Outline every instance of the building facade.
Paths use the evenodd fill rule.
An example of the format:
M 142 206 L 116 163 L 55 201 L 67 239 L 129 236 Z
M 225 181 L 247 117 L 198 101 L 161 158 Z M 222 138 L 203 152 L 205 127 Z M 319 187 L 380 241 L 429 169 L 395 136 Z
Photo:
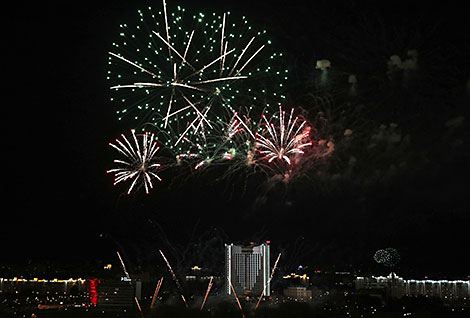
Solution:
M 246 246 L 230 244 L 225 244 L 226 282 L 226 293 L 230 295 L 234 290 L 237 295 L 259 295 L 264 292 L 264 296 L 270 296 L 270 247 L 268 243 L 264 243 L 257 246 L 253 244 Z
M 356 289 L 359 290 L 363 289 L 374 290 L 383 289 L 390 296 L 394 298 L 400 298 L 404 296 L 412 297 L 421 296 L 436 297 L 449 300 L 456 299 L 466 299 L 470 297 L 470 281 L 466 280 L 416 280 L 412 279 L 406 280 L 392 273 L 388 276 L 356 277 Z
M 312 291 L 303 286 L 290 286 L 286 288 L 285 288 L 283 292 L 284 296 L 290 299 L 293 299 L 299 301 L 304 301 L 311 300 L 312 298 Z

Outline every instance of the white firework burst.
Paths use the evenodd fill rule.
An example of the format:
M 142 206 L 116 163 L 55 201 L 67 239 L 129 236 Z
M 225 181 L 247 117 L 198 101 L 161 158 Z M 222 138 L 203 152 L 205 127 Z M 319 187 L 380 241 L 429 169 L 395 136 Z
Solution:
M 110 143 L 108 144 L 117 150 L 120 154 L 124 156 L 124 160 L 116 159 L 113 161 L 121 166 L 107 171 L 107 173 L 114 173 L 115 176 L 114 185 L 129 180 L 133 180 L 128 190 L 127 194 L 130 194 L 136 185 L 140 184 L 144 186 L 147 194 L 149 193 L 149 190 L 153 188 L 152 179 L 156 178 L 157 180 L 161 181 L 161 178 L 155 173 L 161 166 L 161 164 L 155 162 L 156 158 L 155 155 L 159 149 L 154 134 L 147 132 L 141 135 L 142 143 L 140 146 L 135 130 L 131 130 L 134 144 L 131 144 L 124 134 L 120 134 L 125 142 L 123 142 L 116 138 L 116 144 Z
M 377 250 L 373 257 L 376 262 L 385 266 L 390 267 L 396 266 L 399 262 L 400 260 L 400 256 L 397 250 L 393 248 L 387 248 L 383 249 Z
M 256 147 L 258 151 L 267 162 L 270 163 L 276 159 L 287 162 L 288 166 L 292 164 L 292 156 L 299 154 L 304 154 L 304 148 L 312 145 L 312 141 L 308 141 L 311 127 L 306 126 L 307 121 L 301 120 L 297 117 L 293 118 L 294 108 L 292 108 L 288 119 L 286 123 L 286 114 L 280 106 L 279 111 L 279 124 L 275 125 L 271 122 L 263 115 L 263 118 L 265 122 L 265 129 L 260 133 L 256 133 Z

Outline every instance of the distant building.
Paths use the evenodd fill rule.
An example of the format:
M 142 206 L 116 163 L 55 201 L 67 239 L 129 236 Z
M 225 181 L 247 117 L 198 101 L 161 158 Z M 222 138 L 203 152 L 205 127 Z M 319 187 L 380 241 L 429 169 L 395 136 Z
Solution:
M 186 275 L 186 280 L 193 280 L 200 279 L 202 275 L 204 269 L 196 265 L 190 268 L 190 274 Z
M 462 298 L 462 299 L 470 297 L 470 281 L 458 280 L 413 280 L 415 279 L 405 280 L 394 273 L 391 273 L 387 276 L 357 277 L 355 283 L 357 290 L 383 290 L 385 295 L 394 298 L 400 298 L 404 296 L 420 296 L 437 297 L 449 300 Z
M 257 246 L 253 244 L 248 246 L 234 245 L 235 244 L 225 245 L 226 273 L 226 294 L 232 294 L 232 285 L 237 295 L 260 295 L 264 291 L 264 296 L 270 296 L 270 284 L 269 280 L 270 274 L 270 247 L 268 243 L 264 243 Z
M 202 281 L 206 284 L 211 278 L 214 280 L 219 280 L 223 279 L 219 276 L 212 275 L 212 272 L 207 268 L 203 268 L 196 265 L 190 268 L 190 272 L 185 276 L 185 280 L 188 281 Z
M 303 286 L 288 286 L 290 287 L 285 288 L 283 294 L 284 292 L 284 296 L 293 299 L 300 301 L 304 301 L 312 299 L 312 291 Z
M 105 280 L 100 282 L 97 286 L 97 308 L 102 311 L 108 311 L 113 312 L 130 310 L 135 304 L 135 299 L 141 300 L 141 293 L 142 285 L 141 281 L 130 280 L 126 277 L 122 277 L 120 281 L 116 280 Z
M 283 276 L 283 279 L 290 283 L 291 285 L 304 286 L 308 286 L 309 284 L 309 278 L 306 274 L 300 275 L 299 275 L 295 273 L 291 273 L 291 274 Z

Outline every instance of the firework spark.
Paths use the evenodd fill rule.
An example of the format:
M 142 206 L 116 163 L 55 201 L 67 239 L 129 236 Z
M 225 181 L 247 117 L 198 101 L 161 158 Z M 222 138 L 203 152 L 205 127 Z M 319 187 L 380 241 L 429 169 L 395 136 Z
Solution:
M 137 305 L 139 311 L 141 315 L 141 317 L 144 317 L 143 314 L 140 304 L 136 296 L 135 295 L 134 299 Z
M 121 263 L 123 270 L 127 278 L 130 279 L 130 276 L 126 269 L 125 265 L 122 258 L 121 257 L 120 253 L 117 250 L 117 254 Z
M 274 273 L 277 267 L 278 262 L 281 256 L 281 253 L 279 253 L 274 265 L 274 266 L 271 273 L 270 277 L 268 281 L 268 283 L 272 280 Z M 264 294 L 266 287 L 267 284 L 265 284 L 263 290 L 255 307 L 255 311 L 259 306 L 260 302 Z
M 152 300 L 150 306 L 151 309 L 155 307 L 154 306 L 156 300 L 158 296 L 159 291 L 161 287 L 163 281 L 163 277 L 158 281 Z
M 122 133 L 123 142 L 116 138 L 117 145 L 109 142 L 109 145 L 117 150 L 126 159 L 122 160 L 117 159 L 113 161 L 121 166 L 119 168 L 108 170 L 107 173 L 114 173 L 115 175 L 114 185 L 127 180 L 133 180 L 127 192 L 129 195 L 138 182 L 144 185 L 147 195 L 153 187 L 152 179 L 155 178 L 161 182 L 161 178 L 156 174 L 156 170 L 160 168 L 160 164 L 155 162 L 155 155 L 159 148 L 155 139 L 155 135 L 145 132 L 142 137 L 142 145 L 140 145 L 134 130 L 131 130 L 134 143 L 133 146 L 129 140 Z
M 297 117 L 293 118 L 294 109 L 292 107 L 287 123 L 286 120 L 286 114 L 280 106 L 279 111 L 279 123 L 277 127 L 263 115 L 263 118 L 265 122 L 265 128 L 263 132 L 256 134 L 256 146 L 259 152 L 269 164 L 276 159 L 284 161 L 290 166 L 292 163 L 291 156 L 298 154 L 304 154 L 303 148 L 313 145 L 311 141 L 307 141 L 310 133 L 310 127 L 306 125 L 307 121 L 301 120 Z
M 178 289 L 181 290 L 181 285 L 174 272 L 170 264 L 161 250 L 159 250 L 159 251 L 163 258 L 172 276 L 172 277 L 176 284 Z M 184 296 L 181 292 L 180 295 L 187 308 L 188 308 L 188 305 Z
M 180 294 L 181 297 L 187 309 L 188 308 L 189 308 L 186 300 L 183 294 Z
M 213 276 L 211 276 L 210 279 L 207 290 L 205 294 L 205 296 L 202 304 L 200 310 L 202 310 L 206 301 L 208 295 L 210 291 L 212 286 Z
M 229 281 L 230 285 L 235 297 L 237 303 L 240 310 L 242 314 L 242 317 L 245 318 L 245 313 L 244 315 L 243 310 L 240 302 L 238 297 L 232 284 L 230 280 Z
M 181 286 L 172 268 L 170 264 L 161 250 L 159 250 L 159 251 L 165 262 L 172 276 L 172 277 L 176 284 L 179 289 L 181 288 Z

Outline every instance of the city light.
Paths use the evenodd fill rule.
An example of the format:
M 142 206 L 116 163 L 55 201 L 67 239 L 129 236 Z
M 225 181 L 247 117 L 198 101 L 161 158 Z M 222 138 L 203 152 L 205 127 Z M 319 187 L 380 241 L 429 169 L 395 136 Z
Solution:
M 56 279 L 58 278 L 50 279 L 39 279 L 37 278 L 27 279 L 15 277 L 12 278 L 0 278 L 1 283 L 2 282 L 7 282 L 28 283 L 66 283 L 64 284 L 71 283 L 79 283 L 83 284 L 87 281 L 86 280 L 81 278 L 73 279 L 75 278 L 63 279 Z

